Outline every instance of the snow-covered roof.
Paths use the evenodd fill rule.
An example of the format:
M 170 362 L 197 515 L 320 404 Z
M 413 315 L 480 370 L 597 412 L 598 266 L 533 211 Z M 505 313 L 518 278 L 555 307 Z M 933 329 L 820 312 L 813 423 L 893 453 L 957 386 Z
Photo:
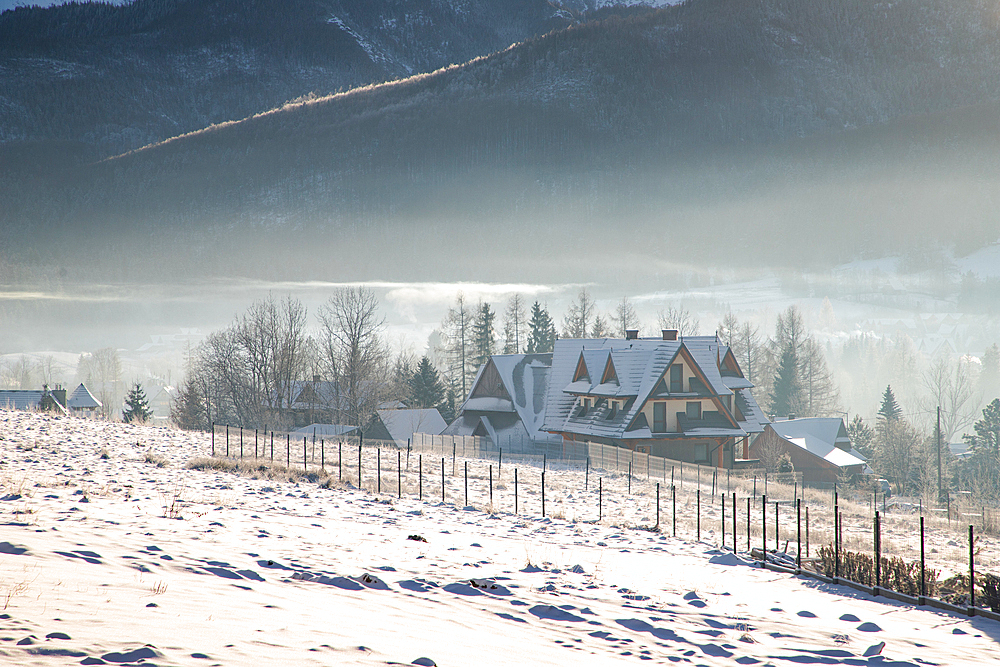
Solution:
M 724 377 L 719 367 L 728 350 L 716 336 L 689 336 L 675 340 L 653 339 L 559 339 L 556 343 L 546 400 L 544 430 L 558 433 L 564 432 L 610 439 L 713 437 L 738 437 L 761 432 L 767 421 L 751 393 L 752 383 L 739 376 L 739 370 L 728 370 Z M 714 398 L 719 405 L 719 419 L 710 422 L 703 420 L 681 421 L 684 425 L 679 432 L 652 434 L 641 413 L 649 398 Z M 667 370 L 677 359 L 684 359 L 704 384 L 704 389 L 678 393 L 665 392 L 662 381 Z M 586 414 L 576 408 L 581 394 L 599 399 L 625 399 L 624 407 L 612 416 L 611 407 L 599 401 Z M 600 383 L 609 355 L 619 383 Z M 743 419 L 738 421 L 736 411 L 724 407 L 731 396 Z M 576 376 L 581 363 L 586 366 L 589 377 Z
M 784 439 L 816 456 L 824 459 L 830 463 L 839 467 L 863 466 L 865 461 L 851 453 L 838 448 L 813 436 L 806 436 L 802 437 L 784 438 Z
M 545 400 L 552 357 L 552 353 L 495 355 L 479 369 L 468 398 L 463 404 L 456 419 L 443 433 L 457 435 L 470 435 L 477 431 L 486 433 L 499 447 L 509 442 L 540 441 L 557 441 L 562 439 L 541 431 L 545 416 Z M 603 363 L 597 370 L 591 369 L 599 383 L 604 368 Z M 485 386 L 498 381 L 500 386 Z
M 777 434 L 786 439 L 797 438 L 807 438 L 826 443 L 833 447 L 837 447 L 847 452 L 852 450 L 851 441 L 842 420 L 838 417 L 831 418 L 823 417 L 812 417 L 777 421 L 772 423 L 772 427 Z
M 414 433 L 423 433 L 436 435 L 442 433 L 448 426 L 436 408 L 432 408 L 426 409 L 384 410 L 376 410 L 377 415 L 393 440 L 399 445 L 404 446 Z
M 354 426 L 339 424 L 326 424 L 316 423 L 311 425 L 294 430 L 293 434 L 308 436 L 316 435 L 316 437 L 331 437 L 347 435 L 358 429 Z
M 81 383 L 72 393 L 67 400 L 67 408 L 72 410 L 93 409 L 102 407 L 102 403 L 89 391 L 85 384 Z

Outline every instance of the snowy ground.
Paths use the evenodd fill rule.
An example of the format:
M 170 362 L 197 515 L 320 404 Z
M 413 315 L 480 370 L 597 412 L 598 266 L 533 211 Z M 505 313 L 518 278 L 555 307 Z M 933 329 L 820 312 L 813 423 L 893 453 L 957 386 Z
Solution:
M 449 478 L 449 499 L 460 498 L 460 505 L 406 496 L 402 500 L 334 483 L 329 488 L 182 468 L 187 461 L 207 451 L 206 435 L 10 412 L 0 414 L 0 496 L 0 663 L 23 665 L 102 664 L 188 665 L 317 664 L 556 665 L 646 661 L 715 665 L 749 664 L 960 665 L 993 663 L 1000 624 L 873 599 L 849 589 L 758 569 L 715 546 L 644 530 L 588 522 L 590 517 L 540 518 L 461 507 L 461 487 Z M 427 475 L 425 493 L 440 492 Z

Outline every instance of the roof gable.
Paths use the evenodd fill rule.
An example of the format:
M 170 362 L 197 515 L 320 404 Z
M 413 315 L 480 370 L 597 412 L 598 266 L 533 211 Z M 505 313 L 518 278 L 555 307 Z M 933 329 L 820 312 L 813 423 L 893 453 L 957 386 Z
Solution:
M 501 375 L 492 357 L 484 366 L 478 375 L 469 396 L 470 399 L 483 397 L 496 398 L 508 401 L 511 401 L 510 393 L 505 385 L 504 379 Z
M 607 361 L 601 379 L 601 384 L 619 384 L 617 373 L 614 365 L 613 356 L 608 353 Z
M 578 362 L 572 380 L 575 383 L 584 380 L 590 383 L 590 374 L 586 362 L 584 352 L 581 350 Z

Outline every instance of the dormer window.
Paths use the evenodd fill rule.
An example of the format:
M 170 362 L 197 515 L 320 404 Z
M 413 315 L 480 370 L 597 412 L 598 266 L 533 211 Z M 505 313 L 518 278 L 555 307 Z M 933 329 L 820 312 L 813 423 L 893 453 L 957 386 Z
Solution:
M 618 402 L 613 400 L 609 402 L 609 409 L 607 417 L 608 420 L 612 420 L 616 417 L 618 409 Z
M 683 366 L 680 364 L 673 364 L 670 368 L 670 393 L 683 393 Z

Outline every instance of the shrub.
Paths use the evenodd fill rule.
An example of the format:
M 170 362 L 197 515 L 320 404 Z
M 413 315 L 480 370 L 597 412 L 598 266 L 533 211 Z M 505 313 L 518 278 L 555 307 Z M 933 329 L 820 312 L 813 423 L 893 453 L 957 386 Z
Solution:
M 915 596 L 920 596 L 920 562 L 907 562 L 897 557 L 881 557 L 881 576 L 880 587 Z M 875 561 L 874 556 L 858 552 L 842 551 L 840 555 L 840 577 L 871 586 L 875 585 Z M 819 554 L 820 559 L 819 568 L 826 576 L 833 577 L 835 572 L 835 552 L 831 545 L 821 547 Z M 937 594 L 939 582 L 937 570 L 927 568 L 925 572 L 926 594 L 932 596 Z

